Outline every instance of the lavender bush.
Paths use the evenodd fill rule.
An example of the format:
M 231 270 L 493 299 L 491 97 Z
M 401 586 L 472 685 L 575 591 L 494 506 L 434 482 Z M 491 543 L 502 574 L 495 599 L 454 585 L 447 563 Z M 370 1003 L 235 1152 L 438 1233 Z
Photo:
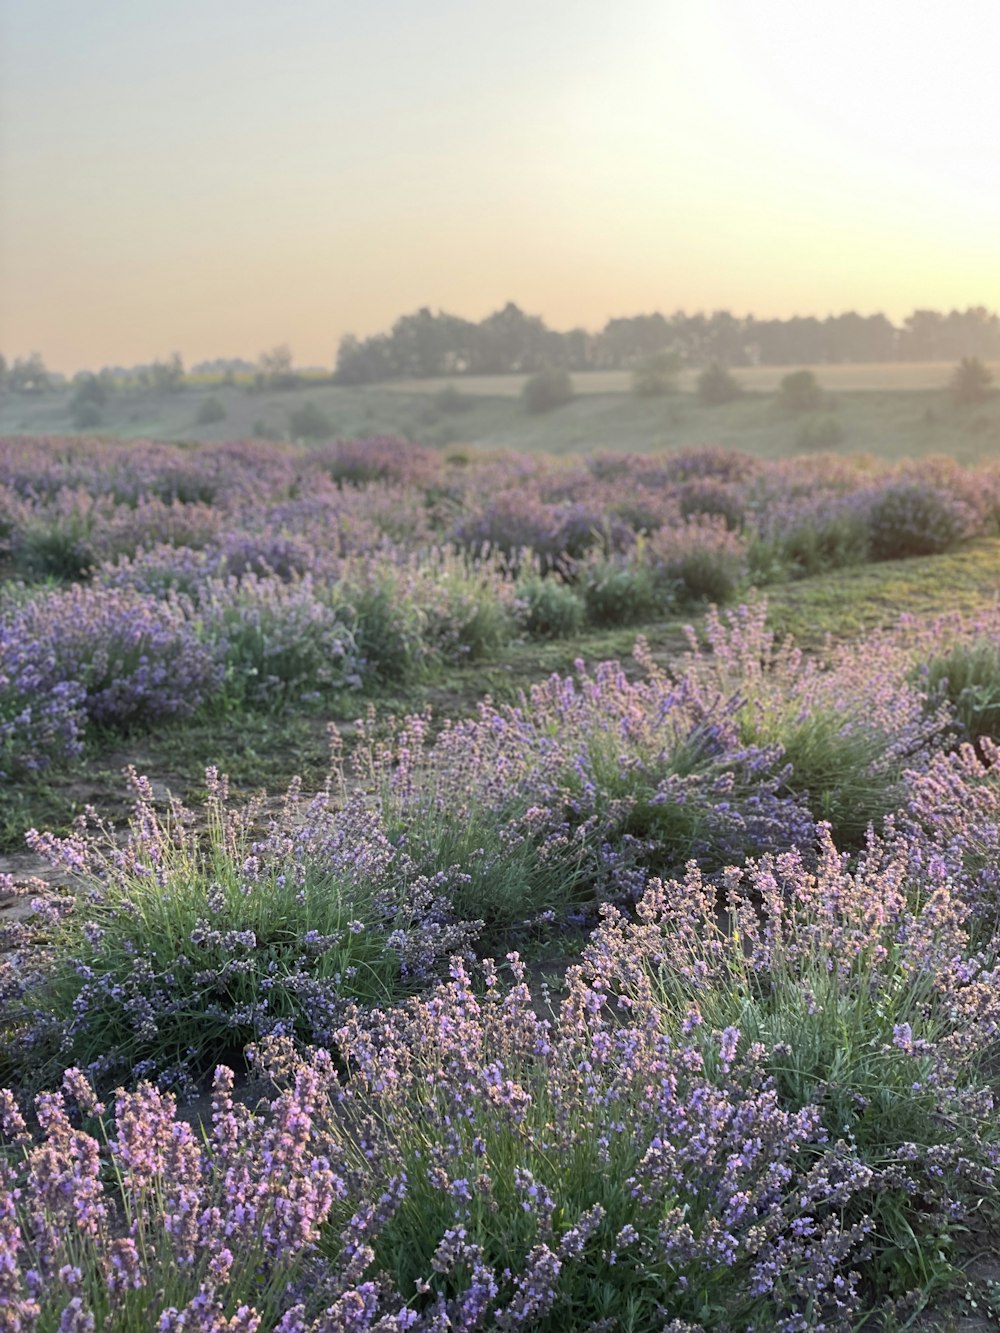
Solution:
M 585 969 L 630 1006 L 656 1007 L 665 1031 L 679 1041 L 693 1030 L 723 1031 L 754 1045 L 784 1110 L 815 1107 L 831 1141 L 839 1139 L 872 1171 L 867 1186 L 843 1206 L 842 1220 L 870 1226 L 869 1259 L 885 1281 L 924 1281 L 930 1257 L 910 1221 L 917 1212 L 940 1248 L 953 1246 L 971 1209 L 989 1196 L 995 1207 L 998 1160 L 994 1097 L 986 1068 L 1000 1036 L 995 949 L 973 949 L 966 927 L 970 908 L 954 890 L 942 867 L 910 855 L 904 841 L 891 848 L 872 838 L 853 873 L 826 833 L 816 871 L 808 871 L 798 850 L 727 871 L 724 882 L 725 924 L 719 922 L 719 892 L 692 867 L 683 882 L 652 883 L 632 922 L 611 909 L 585 952 Z
M 874 559 L 893 559 L 907 556 L 936 554 L 951 549 L 975 530 L 974 513 L 961 500 L 938 487 L 923 481 L 888 483 L 875 490 L 870 499 L 871 552 Z
M 343 616 L 320 595 L 310 576 L 287 582 L 275 576 L 262 577 L 246 572 L 241 580 L 235 577 L 206 581 L 200 589 L 196 623 L 198 633 L 222 671 L 221 694 L 235 706 L 274 707 L 288 702 L 322 698 L 332 691 L 362 683 L 353 636 Z
M 693 1020 L 677 1041 L 661 1028 L 659 1002 L 638 995 L 615 1012 L 607 984 L 616 974 L 577 970 L 554 1025 L 536 1017 L 516 954 L 510 989 L 487 959 L 480 997 L 458 959 L 449 984 L 402 1010 L 349 1015 L 336 1036 L 350 1071 L 346 1083 L 323 1052 L 303 1063 L 279 1044 L 259 1051 L 259 1066 L 287 1087 L 255 1113 L 235 1105 L 228 1070 L 215 1074 L 211 1129 L 203 1143 L 176 1116 L 171 1100 L 147 1086 L 117 1097 L 109 1141 L 74 1128 L 70 1107 L 92 1116 L 101 1110 L 81 1073 L 68 1070 L 64 1091 L 37 1102 L 44 1139 L 34 1147 L 8 1098 L 3 1127 L 13 1145 L 3 1182 L 4 1295 L 18 1327 L 77 1326 L 226 1329 L 430 1329 L 610 1327 L 625 1329 L 849 1329 L 861 1311 L 873 1222 L 844 1219 L 871 1197 L 876 1173 L 845 1140 L 828 1141 L 817 1107 L 784 1110 L 764 1066 L 766 1051 L 732 1027 L 718 1033 Z
M 12 926 L 10 941 L 18 951 L 2 960 L 6 1057 L 17 1066 L 29 1050 L 38 1075 L 73 1061 L 101 1085 L 113 1078 L 154 1076 L 185 1089 L 221 1055 L 265 1034 L 289 1034 L 327 1045 L 348 998 L 387 999 L 426 976 L 477 928 L 454 920 L 449 899 L 452 875 L 421 876 L 410 860 L 388 841 L 377 817 L 358 801 L 334 812 L 328 792 L 304 804 L 295 785 L 258 835 L 261 806 L 232 810 L 224 781 L 210 769 L 204 835 L 193 830 L 194 816 L 174 801 L 165 819 L 157 815 L 148 783 L 132 774 L 137 800 L 125 846 L 100 824 L 88 835 L 85 818 L 66 840 L 31 832 L 29 844 L 79 880 L 76 896 L 40 894 L 30 923 Z
M 767 602 L 759 598 L 724 615 L 711 609 L 704 619 L 708 653 L 689 630 L 690 654 L 679 662 L 674 673 L 692 695 L 718 691 L 740 700 L 735 725 L 744 744 L 777 747 L 788 764 L 787 789 L 804 797 L 814 818 L 830 822 L 840 843 L 857 848 L 863 841 L 869 824 L 877 825 L 902 802 L 904 770 L 924 764 L 948 735 L 954 718 L 946 702 L 929 704 L 927 694 L 909 680 L 909 650 L 891 638 L 870 640 L 807 659 L 790 641 L 779 644 L 767 626 Z
M 428 746 L 429 718 L 410 716 L 394 735 L 380 736 L 365 724 L 352 757 L 354 777 L 377 795 L 385 827 L 427 873 L 458 863 L 467 875 L 455 901 L 457 916 L 485 920 L 488 929 L 502 931 L 541 912 L 553 918 L 590 911 L 601 898 L 630 899 L 643 883 L 642 867 L 681 868 L 692 857 L 713 868 L 760 850 L 812 838 L 812 819 L 799 797 L 786 789 L 787 771 L 780 749 L 745 746 L 739 737 L 734 701 L 723 695 L 695 695 L 652 669 L 646 681 L 628 681 L 617 662 L 606 662 L 589 674 L 579 662 L 576 678 L 553 677 L 511 707 L 482 703 L 475 721 L 445 724 L 434 745 Z
M 60 753 L 78 754 L 84 723 L 120 730 L 189 715 L 216 689 L 219 674 L 210 654 L 199 640 L 184 604 L 175 597 L 159 600 L 128 589 L 102 589 L 77 586 L 28 598 L 0 618 L 0 715 L 4 720 L 4 742 L 13 764 L 36 769 Z

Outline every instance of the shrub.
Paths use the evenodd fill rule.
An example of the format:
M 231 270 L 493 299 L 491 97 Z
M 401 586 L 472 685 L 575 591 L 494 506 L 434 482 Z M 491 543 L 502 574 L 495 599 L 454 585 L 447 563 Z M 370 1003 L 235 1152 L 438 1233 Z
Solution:
M 97 1099 L 81 1070 L 68 1071 L 62 1090 L 38 1099 L 39 1136 L 33 1141 L 10 1093 L 0 1092 L 4 1123 L 4 1161 L 0 1171 L 0 1214 L 3 1218 L 5 1322 L 10 1329 L 99 1329 L 106 1333 L 145 1329 L 225 1328 L 232 1331 L 275 1327 L 310 1265 L 322 1224 L 337 1194 L 337 1174 L 325 1152 L 330 1146 L 317 1121 L 319 1084 L 304 1072 L 293 1092 L 276 1095 L 267 1110 L 252 1114 L 233 1099 L 233 1071 L 220 1065 L 213 1085 L 211 1134 L 205 1138 L 178 1114 L 175 1099 L 145 1083 L 134 1093 L 121 1093 L 111 1109 Z M 333 1326 L 346 1326 L 334 1309 Z
M 338 441 L 323 446 L 312 455 L 313 461 L 338 483 L 348 482 L 359 486 L 374 481 L 397 483 L 419 488 L 438 481 L 441 463 L 440 455 L 434 450 L 397 437 L 378 436 Z
M 744 451 L 719 447 L 702 447 L 681 449 L 664 455 L 658 461 L 663 470 L 664 479 L 674 482 L 711 478 L 721 482 L 745 482 L 752 478 L 760 471 L 761 465 L 758 459 Z
M 85 374 L 76 379 L 70 403 L 70 413 L 73 424 L 78 430 L 94 429 L 102 423 L 101 409 L 105 406 L 108 396 L 108 385 L 106 379 L 92 374 Z
M 814 576 L 831 570 L 866 562 L 870 552 L 870 517 L 864 504 L 860 504 L 852 497 L 825 496 L 775 506 L 769 514 L 756 543 L 755 559 L 760 560 L 763 552 L 772 552 L 781 568 L 793 577 Z
M 428 716 L 410 717 L 392 738 L 372 733 L 367 723 L 352 759 L 355 780 L 378 795 L 386 832 L 428 876 L 454 865 L 462 866 L 464 882 L 454 887 L 455 916 L 485 921 L 484 942 L 505 940 L 513 925 L 588 913 L 601 899 L 630 900 L 643 880 L 639 867 L 682 868 L 691 858 L 714 869 L 757 851 L 811 837 L 813 825 L 800 798 L 777 791 L 784 775 L 779 751 L 744 746 L 738 734 L 733 700 L 716 693 L 710 699 L 682 689 L 651 668 L 649 679 L 630 683 L 617 662 L 604 662 L 590 675 L 580 666 L 575 678 L 550 677 L 513 706 L 498 707 L 484 700 L 474 720 L 444 726 L 433 748 L 427 745 Z
M 831 449 L 843 442 L 844 434 L 843 427 L 837 418 L 830 414 L 809 417 L 799 428 L 796 438 L 797 447 L 805 449 Z
M 728 403 L 742 396 L 744 391 L 740 383 L 727 368 L 714 362 L 700 373 L 697 380 L 697 392 L 700 399 L 705 405 L 713 406 Z
M 191 715 L 218 687 L 220 674 L 207 648 L 200 642 L 186 605 L 176 598 L 160 601 L 128 588 L 74 587 L 37 596 L 13 613 L 1 628 L 6 646 L 4 675 L 34 682 L 37 703 L 71 685 L 83 687 L 82 707 L 90 723 L 119 730 L 152 725 L 168 718 Z
M 273 423 L 270 423 L 261 418 L 255 421 L 253 428 L 255 438 L 275 442 L 281 442 L 284 438 L 284 434 L 280 427 Z
M 877 824 L 903 802 L 905 769 L 924 763 L 940 739 L 941 718 L 928 715 L 922 695 L 904 679 L 909 656 L 890 641 L 866 643 L 863 648 L 843 649 L 830 659 L 805 658 L 790 640 L 778 645 L 766 624 L 766 603 L 760 600 L 725 613 L 725 621 L 712 607 L 705 616 L 705 630 L 711 652 L 704 655 L 691 631 L 692 652 L 673 667 L 679 682 L 695 693 L 720 690 L 724 697 L 741 700 L 734 720 L 742 743 L 767 750 L 774 746 L 787 762 L 779 790 L 806 800 L 813 818 L 836 822 L 836 833 L 851 847 L 859 846 L 870 821 Z
M 743 527 L 746 511 L 745 502 L 735 484 L 715 480 L 711 477 L 683 482 L 678 488 L 677 495 L 681 516 L 685 518 L 701 514 L 721 516 L 730 530 L 738 530 Z
M 906 480 L 890 482 L 875 490 L 871 499 L 869 518 L 871 533 L 871 552 L 874 560 L 883 560 L 941 553 L 959 544 L 968 534 L 971 517 L 968 507 L 946 491 L 930 483 Z
M 52 762 L 78 756 L 82 751 L 86 720 L 84 687 L 79 681 L 46 681 L 42 667 L 28 655 L 12 651 L 10 637 L 0 632 L 0 779 L 7 781 L 47 768 Z
M 62 581 L 80 580 L 85 577 L 95 558 L 91 540 L 93 525 L 89 515 L 79 512 L 50 516 L 44 515 L 32 516 L 14 536 L 11 546 L 12 562 L 16 572 L 31 579 L 51 578 Z
M 780 382 L 778 397 L 779 404 L 783 409 L 796 413 L 819 411 L 823 407 L 824 394 L 812 370 L 802 369 L 785 375 Z
M 359 668 L 365 678 L 379 683 L 412 681 L 424 673 L 431 663 L 432 657 L 426 636 L 427 614 L 416 597 L 404 572 L 388 564 L 349 568 L 335 592 L 343 616 L 352 629 L 359 660 Z
M 637 396 L 644 397 L 659 396 L 672 392 L 676 386 L 676 378 L 681 368 L 682 359 L 679 353 L 668 349 L 662 349 L 645 358 L 636 366 L 632 376 L 632 390 Z
M 720 923 L 718 887 L 691 873 L 683 883 L 651 884 L 634 923 L 612 912 L 585 952 L 585 966 L 611 997 L 622 994 L 641 1011 L 655 1005 L 665 1032 L 681 1044 L 692 1030 L 727 1034 L 733 1051 L 757 1045 L 762 1069 L 783 1112 L 794 1115 L 812 1107 L 827 1134 L 853 1161 L 857 1188 L 840 1213 L 844 1227 L 860 1226 L 866 1237 L 864 1271 L 872 1290 L 899 1296 L 914 1285 L 946 1280 L 965 1216 L 996 1184 L 981 1172 L 996 1150 L 992 1105 L 983 1058 L 994 1045 L 992 982 L 980 981 L 964 926 L 968 911 L 943 882 L 926 883 L 926 867 L 873 841 L 853 874 L 828 837 L 822 836 L 816 870 L 809 869 L 798 851 L 725 873 L 728 924 Z M 936 1263 L 912 1225 L 913 1217 L 934 1215 Z M 961 1158 L 970 1164 L 963 1184 L 941 1164 Z M 915 883 L 925 886 L 915 906 L 906 890 Z
M 955 749 L 934 755 L 924 770 L 907 773 L 906 809 L 895 820 L 895 830 L 911 856 L 933 870 L 938 881 L 951 884 L 971 911 L 972 938 L 992 954 L 1000 917 L 1000 751 L 987 736 L 980 736 L 975 746 L 965 740 Z
M 176 546 L 158 543 L 132 557 L 120 556 L 113 561 L 106 561 L 94 571 L 94 585 L 112 588 L 130 588 L 159 599 L 166 599 L 172 592 L 185 595 L 195 606 L 207 581 L 223 573 L 223 558 L 220 552 L 193 548 L 186 545 Z
M 352 632 L 343 614 L 320 597 L 309 575 L 287 581 L 275 576 L 248 574 L 206 581 L 199 590 L 198 620 L 201 636 L 223 671 L 222 691 L 228 703 L 265 708 L 283 706 L 286 702 L 316 700 L 334 690 L 360 685 L 359 665 Z
M 196 416 L 196 424 L 201 425 L 208 425 L 220 422 L 226 418 L 227 414 L 224 403 L 217 397 L 213 395 L 206 398 L 199 406 Z
M 647 564 L 625 557 L 599 557 L 586 562 L 576 574 L 585 604 L 588 620 L 599 626 L 626 625 L 651 620 L 673 604 L 675 590 L 671 584 L 659 579 Z
M 294 438 L 321 439 L 329 437 L 332 433 L 332 425 L 326 413 L 312 401 L 308 401 L 289 413 L 289 431 Z
M 777 744 L 791 767 L 787 787 L 805 798 L 814 820 L 826 822 L 839 846 L 854 850 L 862 846 L 870 826 L 878 827 L 899 805 L 903 795 L 903 764 L 888 752 L 885 735 L 865 725 L 864 714 L 852 716 L 831 707 L 797 708 L 792 700 L 788 706 L 771 712 L 748 710 L 741 719 L 741 732 L 749 745 Z
M 539 574 L 531 574 L 517 584 L 517 594 L 521 602 L 521 622 L 531 637 L 542 638 L 559 638 L 573 636 L 581 631 L 586 615 L 586 603 L 575 590 L 554 576 L 544 577 Z
M 862 1212 L 869 1174 L 847 1149 L 824 1145 L 815 1108 L 786 1112 L 761 1078 L 760 1057 L 738 1034 L 693 1025 L 675 1040 L 663 1033 L 656 1005 L 638 998 L 630 1008 L 614 1012 L 605 994 L 606 976 L 572 971 L 565 1005 L 550 1026 L 534 1014 L 523 965 L 512 956 L 513 988 L 503 988 L 492 959 L 483 964 L 484 982 L 456 959 L 451 982 L 423 1001 L 388 1015 L 373 1035 L 356 1019 L 345 1025 L 342 1041 L 356 1078 L 352 1094 L 371 1104 L 374 1141 L 362 1164 L 367 1196 L 390 1198 L 371 1241 L 381 1300 L 372 1314 L 389 1316 L 413 1290 L 425 1293 L 419 1307 L 440 1324 L 481 1323 L 497 1329 L 618 1328 L 631 1333 L 654 1329 L 803 1328 L 818 1315 L 847 1327 L 860 1305 L 850 1269 L 859 1256 L 866 1228 L 841 1224 L 842 1211 Z
M 517 568 L 526 552 L 532 552 L 547 568 L 556 563 L 563 550 L 562 512 L 559 506 L 543 503 L 535 494 L 509 488 L 489 496 L 462 515 L 452 530 L 452 538 L 461 547 L 473 553 L 486 548 L 504 555 L 512 567 Z
M 674 597 L 683 604 L 705 599 L 720 604 L 731 600 L 744 576 L 746 560 L 745 545 L 737 534 L 729 531 L 722 515 L 698 514 L 688 518 L 680 526 L 664 526 L 650 537 L 644 551 L 644 557 L 654 571 L 658 583 L 673 590 Z
M 533 414 L 545 413 L 568 403 L 573 398 L 573 387 L 571 377 L 565 369 L 550 367 L 540 371 L 528 379 L 523 386 L 522 399 L 526 410 Z
M 978 357 L 963 357 L 954 372 L 950 382 L 949 389 L 953 402 L 958 406 L 982 403 L 990 398 L 993 376 L 984 363 Z
M 664 1031 L 664 1006 L 646 991 L 615 1012 L 608 991 L 619 985 L 617 954 L 571 972 L 567 1002 L 551 1025 L 534 1014 L 524 968 L 514 954 L 509 985 L 490 959 L 475 974 L 455 958 L 450 980 L 426 999 L 366 1020 L 351 1012 L 335 1037 L 351 1075 L 344 1080 L 325 1050 L 299 1059 L 281 1039 L 259 1043 L 253 1068 L 276 1092 L 253 1112 L 235 1101 L 233 1072 L 221 1066 L 212 1082 L 212 1124 L 200 1135 L 177 1115 L 173 1100 L 147 1085 L 118 1097 L 108 1132 L 99 1128 L 104 1110 L 79 1070 L 67 1071 L 63 1092 L 38 1101 L 42 1140 L 35 1145 L 9 1093 L 0 1095 L 8 1148 L 0 1193 L 8 1254 L 4 1290 L 19 1318 L 36 1308 L 43 1327 L 99 1327 L 115 1333 L 141 1328 L 279 1329 L 307 1333 L 335 1329 L 532 1328 L 541 1333 L 577 1328 L 682 1329 L 854 1327 L 877 1296 L 899 1294 L 899 1282 L 858 1289 L 877 1267 L 868 1223 L 851 1224 L 873 1194 L 881 1207 L 904 1197 L 920 1166 L 867 1165 L 862 1153 L 827 1130 L 819 1107 L 785 1110 L 766 1078 L 768 1051 L 753 1047 L 735 1027 L 714 1031 L 693 1013 L 680 1035 Z M 634 944 L 630 979 L 655 964 L 653 923 Z M 915 1194 L 921 1206 L 939 1206 L 938 1194 L 924 1186 Z
M 77 831 L 67 839 L 31 834 L 31 846 L 83 880 L 80 907 L 54 896 L 39 904 L 40 932 L 25 939 L 13 1000 L 8 986 L 5 1019 L 50 1069 L 76 1062 L 102 1087 L 117 1077 L 153 1077 L 186 1090 L 224 1054 L 272 1032 L 329 1045 L 348 999 L 385 1000 L 422 975 L 468 935 L 465 927 L 450 929 L 440 888 L 414 875 L 403 854 L 394 849 L 362 800 L 335 812 L 329 793 L 301 803 L 297 782 L 262 835 L 260 802 L 236 811 L 229 804 L 225 781 L 207 771 L 206 836 L 192 831 L 193 816 L 175 803 L 163 818 L 155 810 L 149 783 L 130 773 L 137 801 L 124 854 L 108 830 Z

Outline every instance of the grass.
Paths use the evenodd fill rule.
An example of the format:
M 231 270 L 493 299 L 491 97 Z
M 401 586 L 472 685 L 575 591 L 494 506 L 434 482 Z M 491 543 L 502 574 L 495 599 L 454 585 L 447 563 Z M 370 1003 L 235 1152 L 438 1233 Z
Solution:
M 250 392 L 246 386 L 204 383 L 173 394 L 119 392 L 102 411 L 102 425 L 94 433 L 120 438 L 152 437 L 182 441 L 214 441 L 266 435 L 286 439 L 293 414 L 309 402 L 329 421 L 331 435 L 344 438 L 396 433 L 439 448 L 495 448 L 562 453 L 604 449 L 627 452 L 693 447 L 709 442 L 771 458 L 799 453 L 814 416 L 835 421 L 840 438 L 834 451 L 846 454 L 867 453 L 886 458 L 947 454 L 964 461 L 989 456 L 1000 444 L 1000 394 L 983 405 L 956 409 L 947 392 L 950 364 L 816 367 L 817 378 L 832 400 L 820 414 L 782 413 L 773 394 L 787 367 L 758 367 L 736 372 L 748 393 L 733 402 L 707 408 L 696 396 L 693 371 L 681 376 L 678 393 L 644 399 L 631 394 L 628 372 L 593 372 L 574 376 L 575 400 L 555 411 L 532 416 L 519 401 L 524 376 L 471 377 L 467 379 L 413 381 L 366 387 L 340 387 L 318 381 L 291 391 Z M 71 434 L 69 393 L 55 391 L 33 397 L 0 395 L 0 433 Z M 198 414 L 209 397 L 218 399 L 226 412 L 223 420 L 198 424 Z M 451 411 L 439 396 L 453 382 L 463 402 L 462 412 Z
M 903 612 L 927 617 L 951 611 L 970 612 L 995 602 L 1000 593 L 1000 538 L 979 539 L 947 554 L 853 567 L 768 589 L 769 621 L 779 635 L 791 634 L 803 648 L 818 648 L 829 634 L 836 639 L 851 638 L 895 624 Z

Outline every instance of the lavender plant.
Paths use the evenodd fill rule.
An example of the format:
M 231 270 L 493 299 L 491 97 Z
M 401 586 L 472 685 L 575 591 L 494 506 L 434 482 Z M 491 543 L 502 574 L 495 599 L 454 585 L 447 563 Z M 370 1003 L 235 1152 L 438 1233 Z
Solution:
M 218 675 L 214 661 L 195 633 L 186 606 L 175 597 L 160 601 L 127 589 L 74 588 L 47 592 L 16 605 L 0 618 L 0 715 L 3 719 L 4 746 L 12 766 L 36 769 L 60 754 L 78 754 L 85 723 L 120 730 L 149 725 L 166 718 L 190 715 L 217 687 Z
M 963 737 L 975 741 L 984 736 L 994 740 L 1000 739 L 1000 642 L 993 638 L 973 638 L 969 641 L 955 643 L 948 649 L 919 664 L 911 673 L 911 679 L 927 692 L 930 707 L 944 699 L 953 709 Z
M 826 830 L 815 872 L 809 871 L 799 850 L 726 871 L 721 922 L 719 891 L 692 866 L 683 882 L 652 882 L 632 921 L 610 908 L 584 953 L 584 972 L 630 1007 L 656 1008 L 662 1031 L 678 1042 L 694 1030 L 728 1033 L 733 1044 L 753 1042 L 782 1107 L 790 1112 L 814 1106 L 830 1141 L 841 1139 L 872 1174 L 852 1200 L 844 1200 L 843 1222 L 869 1226 L 867 1276 L 876 1291 L 947 1279 L 947 1259 L 971 1214 L 988 1200 L 995 1209 L 999 1153 L 989 1066 L 999 1041 L 995 948 L 973 949 L 966 927 L 969 910 L 938 865 L 872 838 L 855 872 L 835 848 Z
M 329 791 L 304 804 L 297 784 L 258 834 L 262 806 L 231 809 L 225 782 L 209 769 L 204 833 L 195 830 L 193 814 L 173 801 L 165 819 L 157 814 L 148 782 L 131 773 L 137 803 L 124 846 L 100 823 L 89 833 L 84 817 L 68 839 L 31 832 L 28 844 L 76 877 L 76 896 L 38 894 L 32 919 L 12 931 L 17 952 L 2 959 L 6 1058 L 16 1069 L 29 1051 L 39 1079 L 74 1061 L 102 1085 L 114 1078 L 153 1076 L 190 1092 L 193 1080 L 222 1056 L 265 1034 L 282 1033 L 328 1044 L 347 999 L 385 1000 L 432 973 L 441 958 L 468 940 L 476 926 L 454 920 L 448 872 L 425 877 L 387 839 L 377 817 L 358 800 L 335 812 Z
M 202 1143 L 177 1117 L 171 1100 L 147 1086 L 118 1095 L 109 1141 L 72 1127 L 71 1105 L 90 1115 L 101 1110 L 80 1071 L 67 1071 L 64 1094 L 46 1094 L 36 1105 L 45 1139 L 33 1147 L 9 1096 L 3 1104 L 5 1132 L 14 1145 L 3 1178 L 3 1296 L 21 1330 L 77 1321 L 79 1326 L 239 1329 L 392 1329 L 616 1327 L 634 1333 L 653 1327 L 713 1330 L 748 1325 L 772 1330 L 848 1329 L 860 1310 L 857 1263 L 863 1261 L 871 1224 L 846 1224 L 841 1215 L 871 1188 L 872 1172 L 844 1142 L 827 1143 L 815 1107 L 784 1111 L 761 1065 L 763 1054 L 733 1029 L 713 1035 L 697 1024 L 677 1043 L 660 1030 L 654 1009 L 638 1002 L 615 1013 L 601 979 L 574 972 L 567 999 L 553 1026 L 535 1016 L 519 959 L 512 954 L 513 988 L 501 987 L 494 964 L 484 962 L 482 997 L 457 959 L 449 982 L 423 1001 L 368 1017 L 352 1012 L 336 1036 L 351 1071 L 346 1083 L 322 1051 L 303 1063 L 281 1044 L 263 1044 L 258 1066 L 287 1087 L 254 1114 L 233 1103 L 231 1073 L 215 1073 L 211 1129 Z
M 246 572 L 244 576 L 205 581 L 200 590 L 196 622 L 199 636 L 221 668 L 221 694 L 233 706 L 278 707 L 293 699 L 299 701 L 317 700 L 337 690 L 361 685 L 360 666 L 353 635 L 342 613 L 318 592 L 310 575 L 292 581 Z
M 722 616 L 711 609 L 704 620 L 709 653 L 703 652 L 695 634 L 689 630 L 690 653 L 673 672 L 691 693 L 720 691 L 741 701 L 736 720 L 739 734 L 746 745 L 777 746 L 788 764 L 785 789 L 804 797 L 814 818 L 831 823 L 838 841 L 855 848 L 862 844 L 869 824 L 877 826 L 902 803 L 904 770 L 925 763 L 951 727 L 952 716 L 946 705 L 927 706 L 927 695 L 909 683 L 907 651 L 890 638 L 839 648 L 829 656 L 806 659 L 790 640 L 779 645 L 767 624 L 766 602 L 760 597 Z
M 652 669 L 646 681 L 629 681 L 617 663 L 607 661 L 588 674 L 579 662 L 576 678 L 551 677 L 512 707 L 483 702 L 475 721 L 445 724 L 433 747 L 428 746 L 428 717 L 412 716 L 386 741 L 364 726 L 352 758 L 356 778 L 377 794 L 387 829 L 429 874 L 455 862 L 469 875 L 456 904 L 457 915 L 485 920 L 489 929 L 503 931 L 525 917 L 585 912 L 604 897 L 630 899 L 644 880 L 639 867 L 681 868 L 691 857 L 716 868 L 750 853 L 812 837 L 812 820 L 800 799 L 781 790 L 787 777 L 780 750 L 743 745 L 735 720 L 737 708 L 727 695 L 696 695 Z
M 870 502 L 871 550 L 874 559 L 890 559 L 916 555 L 929 555 L 949 550 L 975 530 L 975 519 L 970 507 L 946 491 L 924 481 L 915 480 L 890 483 L 874 490 Z

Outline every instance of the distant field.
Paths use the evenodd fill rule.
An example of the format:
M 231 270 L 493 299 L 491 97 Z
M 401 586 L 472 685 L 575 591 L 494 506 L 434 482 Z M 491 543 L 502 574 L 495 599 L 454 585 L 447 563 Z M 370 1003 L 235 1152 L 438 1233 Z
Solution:
M 808 365 L 826 389 L 836 392 L 875 390 L 908 390 L 941 389 L 946 387 L 955 368 L 952 362 L 906 363 L 893 362 L 853 365 Z M 399 381 L 383 386 L 390 390 L 409 393 L 434 393 L 451 384 L 461 391 L 470 394 L 507 397 L 520 395 L 527 375 L 498 375 L 494 376 L 459 376 Z M 631 392 L 631 371 L 592 371 L 573 375 L 574 389 L 579 394 L 610 394 Z M 733 373 L 748 391 L 766 393 L 775 391 L 784 375 L 799 367 L 760 366 L 736 369 Z M 683 371 L 678 380 L 680 390 L 694 390 L 697 371 Z M 989 364 L 996 380 L 1000 380 L 1000 361 Z
M 597 372 L 573 376 L 576 395 L 568 405 L 540 416 L 527 413 L 519 397 L 525 376 L 473 377 L 403 382 L 390 385 L 342 387 L 318 380 L 291 391 L 256 391 L 249 385 L 196 382 L 173 394 L 119 390 L 102 410 L 101 426 L 86 433 L 125 439 L 148 438 L 186 442 L 255 438 L 292 439 L 297 411 L 306 406 L 318 413 L 325 436 L 342 439 L 396 434 L 436 448 L 566 453 L 592 451 L 647 452 L 713 444 L 775 459 L 811 450 L 894 458 L 946 454 L 966 462 L 1000 456 L 1000 391 L 983 404 L 957 409 L 945 389 L 955 366 L 946 363 L 894 364 L 814 367 L 829 400 L 821 412 L 804 416 L 781 411 L 773 392 L 788 368 L 749 368 L 736 372 L 747 393 L 732 403 L 707 408 L 693 391 L 693 374 L 682 375 L 677 392 L 654 398 L 635 397 L 628 372 Z M 64 435 L 73 433 L 69 391 L 31 396 L 0 394 L 0 434 Z M 222 407 L 222 418 L 202 425 L 197 417 L 210 398 Z M 458 395 L 440 396 L 439 391 L 450 383 Z M 993 373 L 1000 386 L 999 363 Z

